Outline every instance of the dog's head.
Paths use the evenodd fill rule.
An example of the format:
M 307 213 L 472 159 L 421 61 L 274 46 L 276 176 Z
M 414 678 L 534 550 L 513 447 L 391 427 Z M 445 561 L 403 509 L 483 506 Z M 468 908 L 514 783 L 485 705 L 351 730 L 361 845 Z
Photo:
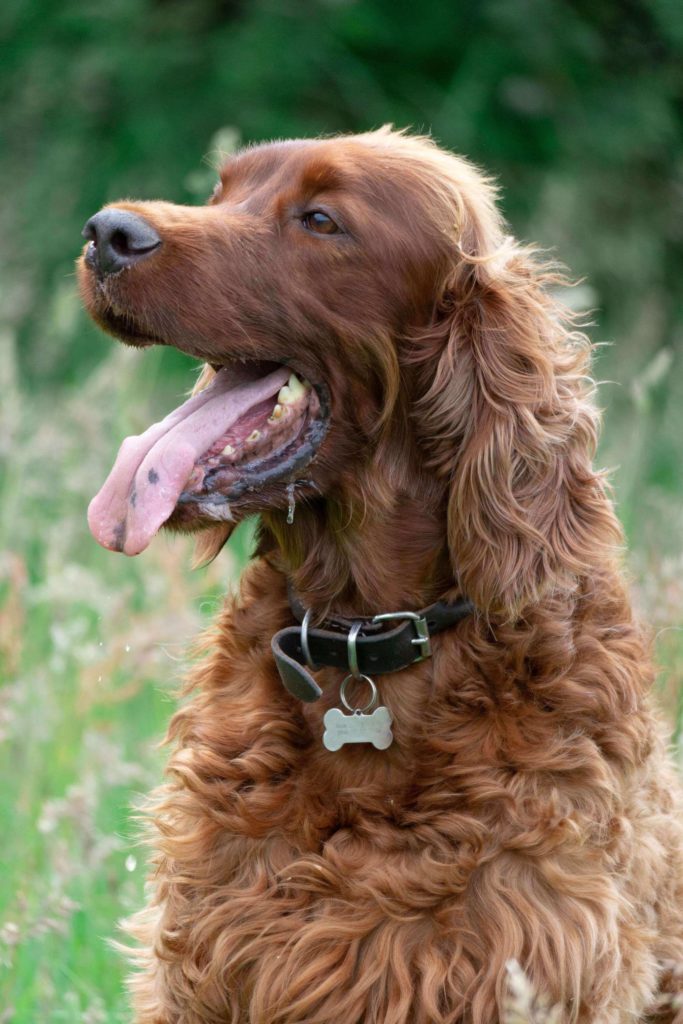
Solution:
M 125 201 L 104 208 L 85 225 L 87 244 L 77 267 L 82 295 L 89 313 L 104 329 L 130 345 L 171 344 L 208 364 L 192 399 L 146 433 L 124 442 L 111 476 L 90 507 L 91 529 L 103 545 L 133 555 L 144 548 L 161 524 L 186 530 L 231 523 L 253 512 L 287 510 L 292 498 L 328 497 L 351 479 L 369 494 L 379 461 L 399 491 L 441 493 L 454 568 L 466 592 L 482 607 L 515 611 L 551 581 L 555 585 L 589 564 L 598 493 L 588 463 L 596 421 L 581 392 L 586 347 L 567 331 L 544 287 L 550 277 L 527 251 L 505 238 L 492 183 L 471 164 L 440 149 L 431 141 L 384 129 L 363 135 L 308 141 L 281 142 L 250 148 L 228 160 L 206 207 Z

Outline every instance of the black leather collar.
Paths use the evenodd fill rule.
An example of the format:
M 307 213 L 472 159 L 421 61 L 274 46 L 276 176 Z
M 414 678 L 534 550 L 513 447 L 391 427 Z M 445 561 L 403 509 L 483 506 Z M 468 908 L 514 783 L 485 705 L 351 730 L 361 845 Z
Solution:
M 358 672 L 370 676 L 401 670 L 431 655 L 429 638 L 462 620 L 475 609 L 468 599 L 460 599 L 452 603 L 439 601 L 416 613 L 406 612 L 384 613 L 380 616 L 351 619 L 335 616 L 326 619 L 318 626 L 309 628 L 305 609 L 291 589 L 289 593 L 291 610 L 302 625 L 285 627 L 272 638 L 271 647 L 283 685 L 292 695 L 305 702 L 315 702 L 323 692 L 305 666 L 314 669 L 324 666 L 335 667 L 352 671 L 353 666 L 349 664 L 349 634 L 355 622 L 361 624 L 356 632 L 355 647 Z M 385 630 L 386 621 L 397 623 L 393 628 Z

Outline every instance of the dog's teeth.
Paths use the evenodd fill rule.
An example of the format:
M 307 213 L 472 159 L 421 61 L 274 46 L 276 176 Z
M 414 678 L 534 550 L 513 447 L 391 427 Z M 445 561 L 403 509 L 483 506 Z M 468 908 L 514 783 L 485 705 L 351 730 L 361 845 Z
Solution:
M 303 384 L 295 374 L 291 374 L 288 381 L 288 386 L 293 396 L 297 399 L 303 396 L 306 390 Z
M 281 404 L 276 404 L 273 409 L 270 418 L 269 416 L 269 421 L 276 421 L 282 417 L 284 410 Z
M 291 405 L 305 395 L 306 389 L 304 385 L 295 374 L 291 374 L 287 383 L 279 390 L 277 398 L 279 404 L 286 405 Z
M 220 455 L 229 456 L 233 455 L 235 450 L 233 446 L 229 444 L 227 444 L 222 451 Z
M 261 432 L 258 430 L 254 430 L 247 439 L 247 442 L 255 442 L 259 440 L 261 436 Z

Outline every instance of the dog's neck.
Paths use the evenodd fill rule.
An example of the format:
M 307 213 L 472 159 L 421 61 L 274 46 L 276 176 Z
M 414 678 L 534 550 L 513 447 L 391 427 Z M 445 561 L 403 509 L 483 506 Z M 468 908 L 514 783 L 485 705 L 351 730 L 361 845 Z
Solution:
M 321 615 L 333 612 L 350 617 L 392 610 L 416 610 L 449 593 L 454 594 L 454 582 L 446 545 L 445 512 L 439 490 L 423 480 L 409 492 L 400 487 L 388 489 L 387 481 L 375 478 L 368 481 L 359 501 L 357 479 L 347 496 L 341 487 L 334 497 L 297 505 L 292 522 L 287 523 L 287 514 L 275 512 L 263 517 L 261 550 L 291 581 L 303 604 Z

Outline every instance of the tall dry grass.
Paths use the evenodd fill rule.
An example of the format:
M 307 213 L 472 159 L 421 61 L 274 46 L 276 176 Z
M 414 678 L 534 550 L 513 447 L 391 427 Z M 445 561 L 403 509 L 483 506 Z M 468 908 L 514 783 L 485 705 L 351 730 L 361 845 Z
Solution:
M 0 827 L 3 836 L 0 881 L 0 1022 L 115 1022 L 127 1019 L 117 958 L 106 945 L 119 917 L 141 903 L 144 874 L 143 855 L 136 842 L 130 804 L 160 778 L 163 755 L 158 749 L 191 641 L 235 577 L 243 551 L 225 553 L 217 563 L 201 573 L 190 573 L 191 540 L 160 537 L 143 557 L 133 561 L 102 551 L 89 536 L 85 520 L 86 504 L 105 477 L 122 436 L 141 429 L 176 399 L 167 393 L 153 402 L 158 363 L 113 346 L 103 364 L 76 389 L 40 399 L 19 387 L 13 338 L 5 333 L 0 342 L 0 458 L 3 464 L 0 491 Z

